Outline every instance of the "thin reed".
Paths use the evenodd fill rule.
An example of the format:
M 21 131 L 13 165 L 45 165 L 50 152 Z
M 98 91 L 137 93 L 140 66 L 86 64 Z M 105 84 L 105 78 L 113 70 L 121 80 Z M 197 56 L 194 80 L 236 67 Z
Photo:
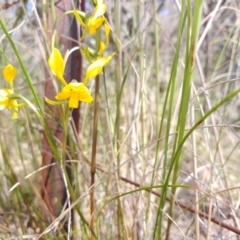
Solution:
M 77 1 L 22 1 L 0 3 L 0 68 L 2 73 L 0 84 L 0 175 L 2 180 L 0 184 L 0 238 L 5 239 L 197 239 L 237 239 L 240 234 L 238 166 L 239 146 L 239 54 L 239 1 L 203 1 L 199 0 L 165 1 L 111 1 L 107 0 Z

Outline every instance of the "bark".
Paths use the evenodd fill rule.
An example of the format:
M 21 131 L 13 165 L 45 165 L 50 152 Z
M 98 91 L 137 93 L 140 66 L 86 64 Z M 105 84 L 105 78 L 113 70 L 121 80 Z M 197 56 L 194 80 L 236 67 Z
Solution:
M 66 192 L 61 171 L 59 166 L 57 163 L 55 166 L 49 167 L 42 171 L 42 179 L 41 196 L 47 208 L 43 214 L 48 222 L 50 222 L 60 214 L 66 201 Z M 72 14 L 64 17 L 56 24 L 55 28 L 49 29 L 49 39 L 51 42 L 52 33 L 56 30 L 60 45 L 60 49 L 63 54 L 65 54 L 66 50 L 79 45 L 80 32 L 78 26 Z M 48 124 L 57 142 L 59 147 L 61 147 L 62 137 L 63 137 L 61 125 L 59 108 L 58 107 L 46 104 L 45 109 Z M 65 74 L 65 78 L 68 82 L 74 79 L 81 82 L 82 74 L 82 57 L 79 51 L 74 51 L 70 56 L 66 65 Z M 42 146 L 42 166 L 46 166 L 56 162 L 56 160 L 52 153 L 50 146 L 45 135 L 44 134 Z M 72 10 L 74 6 L 73 7 L 70 0 L 59 0 L 55 2 L 56 16 L 61 16 L 65 11 Z M 45 76 L 46 75 L 45 92 L 45 96 L 50 99 L 54 99 L 56 92 L 51 78 L 46 70 Z M 79 109 L 75 109 L 72 113 L 73 120 L 76 128 L 78 132 L 78 125 L 80 116 Z M 71 167 L 69 163 L 66 167 L 69 179 L 71 179 Z M 48 26 L 55 26 L 51 23 L 51 19 L 49 16 L 48 22 Z M 84 1 L 82 1 L 81 6 L 82 11 L 84 8 Z

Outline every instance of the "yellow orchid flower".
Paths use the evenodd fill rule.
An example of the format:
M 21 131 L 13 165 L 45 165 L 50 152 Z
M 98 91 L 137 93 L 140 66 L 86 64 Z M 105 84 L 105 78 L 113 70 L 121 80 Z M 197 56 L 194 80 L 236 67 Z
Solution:
M 6 108 L 10 109 L 14 109 L 13 116 L 12 114 L 12 119 L 16 119 L 17 118 L 18 108 L 17 100 L 13 99 L 12 99 L 8 96 L 14 93 L 11 89 L 7 89 L 3 88 L 5 89 L 0 89 L 0 110 L 2 110 Z
M 65 85 L 60 93 L 59 93 L 54 97 L 58 100 L 63 100 L 68 99 L 68 103 L 70 108 L 78 108 L 79 104 L 79 101 L 90 103 L 94 100 L 93 99 L 89 91 L 83 83 L 80 83 L 75 80 L 72 80 L 72 82 L 68 83 L 65 80 L 63 76 L 65 66 L 64 61 L 61 54 L 58 49 L 54 48 L 53 51 L 50 56 L 48 62 L 50 68 L 54 75 Z M 47 102 L 53 105 L 57 105 L 59 103 L 50 100 L 46 98 Z
M 16 119 L 17 118 L 18 110 L 18 105 L 17 100 L 10 97 L 8 97 L 12 94 L 14 94 L 13 86 L 13 82 L 16 76 L 16 72 L 17 72 L 16 68 L 10 64 L 9 64 L 3 68 L 2 73 L 4 78 L 6 82 L 8 82 L 11 88 L 12 89 L 8 89 L 6 88 L 0 89 L 0 111 L 5 109 L 6 108 L 15 110 L 13 112 L 12 119 Z
M 97 30 L 105 21 L 106 20 L 105 17 L 101 17 L 97 18 L 89 17 L 88 24 L 89 30 L 89 34 L 91 35 L 95 34 Z
M 87 33 L 87 32 L 91 35 L 95 34 L 98 29 L 104 24 L 105 36 L 106 40 L 105 49 L 101 48 L 100 50 L 101 56 L 104 51 L 109 43 L 109 36 L 111 29 L 104 15 L 106 13 L 107 7 L 103 2 L 102 0 L 99 0 L 93 4 L 96 4 L 93 14 L 89 16 L 85 13 L 81 11 L 75 9 L 71 11 L 66 12 L 65 14 L 74 14 L 75 17 L 79 23 L 83 28 L 83 32 L 82 37 L 83 39 Z
M 114 55 L 111 55 L 107 57 L 102 57 L 93 62 L 88 68 L 86 72 L 86 76 L 84 80 L 84 84 L 86 84 L 90 78 L 92 78 L 96 76 L 102 72 L 103 71 L 103 67 L 105 67 L 111 60 L 113 56 Z
M 95 18 L 92 16 L 86 16 L 88 15 L 83 16 L 82 12 L 75 9 L 73 11 L 69 11 L 64 14 L 74 14 L 75 17 L 78 22 L 83 28 L 84 29 L 83 32 L 82 37 L 83 39 L 88 31 L 91 35 L 95 34 L 96 30 L 102 25 L 105 20 L 105 18 L 103 17 L 99 18 Z
M 58 100 L 63 100 L 68 99 L 68 102 L 69 108 L 78 108 L 79 104 L 79 101 L 82 101 L 87 103 L 91 103 L 93 100 L 93 99 L 89 91 L 83 83 L 80 83 L 75 80 L 73 80 L 73 81 L 65 86 L 64 87 L 61 92 L 57 94 L 55 98 Z
M 69 11 L 65 14 L 69 14 L 73 13 L 75 17 L 79 23 L 84 29 L 84 33 L 83 36 L 85 36 L 85 34 L 88 30 L 90 35 L 91 35 L 95 34 L 97 29 L 106 21 L 106 19 L 103 15 L 105 14 L 107 8 L 105 4 L 104 5 L 102 1 L 98 1 L 96 6 L 94 9 L 94 13 L 89 17 L 87 17 L 87 15 L 85 13 L 75 9 L 73 11 Z
M 107 8 L 106 5 L 101 2 L 97 2 L 97 4 L 94 10 L 93 16 L 89 17 L 88 24 L 89 32 L 91 35 L 95 34 L 96 30 L 106 21 L 106 19 L 103 15 L 105 14 Z
M 10 64 L 4 67 L 2 72 L 3 74 L 4 79 L 9 83 L 12 84 L 12 83 L 16 76 L 16 71 L 17 71 L 15 67 Z
M 65 85 L 67 85 L 67 83 L 63 76 L 65 67 L 65 64 L 61 54 L 57 48 L 54 48 L 48 60 L 48 63 L 51 70 L 54 75 Z

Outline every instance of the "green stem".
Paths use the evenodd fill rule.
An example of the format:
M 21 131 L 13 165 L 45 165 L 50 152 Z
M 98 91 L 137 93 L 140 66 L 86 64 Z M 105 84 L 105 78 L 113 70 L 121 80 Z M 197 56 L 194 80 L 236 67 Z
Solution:
M 90 186 L 91 184 L 90 191 L 90 210 L 91 216 L 90 227 L 92 231 L 91 234 L 91 240 L 95 240 L 95 235 L 93 234 L 95 218 L 94 216 L 95 202 L 95 194 L 94 187 L 95 183 L 96 163 L 97 144 L 98 130 L 97 131 L 98 125 L 99 105 L 99 82 L 100 78 L 98 74 L 95 79 L 95 90 L 94 109 L 93 129 L 92 142 L 92 147 L 91 166 L 91 181 Z M 100 52 L 99 51 L 101 39 L 101 33 L 99 28 L 96 33 L 96 52 Z
M 119 130 L 120 122 L 120 98 L 119 100 L 120 95 L 122 72 L 122 49 L 120 43 L 117 41 L 115 41 L 115 44 L 118 54 L 115 58 L 116 62 L 115 63 L 115 72 L 116 86 L 115 84 L 116 90 L 116 117 L 115 121 L 114 138 L 114 147 L 116 151 L 117 155 L 117 177 L 116 182 L 120 177 L 120 163 L 121 161 L 119 149 L 120 134 Z M 121 24 L 121 1 L 114 1 L 114 13 L 115 29 L 115 33 L 118 39 L 121 39 L 121 28 L 120 30 Z M 122 238 L 124 231 L 123 224 L 124 226 L 123 213 L 122 207 L 120 199 L 118 199 L 117 206 L 117 215 L 118 239 Z M 117 190 L 118 192 L 118 188 L 117 186 Z
M 69 208 L 71 205 L 70 198 L 70 194 L 69 189 L 70 183 L 66 169 L 66 158 L 67 150 L 66 152 L 67 144 L 68 126 L 68 122 L 70 110 L 68 104 L 66 104 L 65 107 L 64 112 L 62 115 L 63 132 L 62 145 L 62 155 L 60 161 L 60 167 L 62 171 L 62 175 L 66 191 L 67 199 L 67 204 Z M 68 233 L 72 232 L 71 231 L 71 220 L 72 216 L 71 213 L 72 213 L 70 209 L 69 213 L 68 224 Z M 68 238 L 70 235 L 71 234 L 68 234 Z

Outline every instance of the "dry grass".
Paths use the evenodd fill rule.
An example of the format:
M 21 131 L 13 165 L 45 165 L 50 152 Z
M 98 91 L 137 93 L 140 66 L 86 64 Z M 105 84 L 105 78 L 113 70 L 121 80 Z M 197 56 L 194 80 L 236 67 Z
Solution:
M 149 187 L 161 194 L 164 181 L 163 172 L 165 156 L 167 161 L 166 173 L 172 159 L 182 93 L 186 55 L 187 27 L 183 28 L 183 35 L 181 39 L 176 81 L 169 133 L 168 128 L 170 110 L 166 104 L 166 112 L 162 115 L 167 89 L 172 71 L 173 59 L 176 52 L 177 36 L 180 15 L 177 1 L 156 1 L 156 7 L 153 1 L 120 1 L 116 7 L 113 1 L 105 1 L 109 11 L 109 21 L 113 29 L 113 38 L 108 52 L 115 52 L 114 43 L 119 47 L 119 61 L 112 61 L 110 67 L 106 68 L 105 79 L 101 78 L 97 154 L 97 172 L 95 186 L 96 214 L 95 231 L 99 239 L 153 239 L 156 224 L 155 220 L 158 209 L 164 214 L 161 223 L 161 239 L 165 239 L 165 235 L 169 218 L 169 201 L 160 209 L 158 196 L 149 193 Z M 198 126 L 183 145 L 179 170 L 175 200 L 181 203 L 190 205 L 194 209 L 209 214 L 209 219 L 205 219 L 183 208 L 179 204 L 175 205 L 169 239 L 239 239 L 238 235 L 230 230 L 211 222 L 211 216 L 219 221 L 239 229 L 239 185 L 238 181 L 239 171 L 239 94 L 224 103 Z M 38 214 L 38 206 L 43 204 L 39 195 L 40 183 L 40 171 L 34 174 L 41 166 L 41 149 L 42 127 L 31 109 L 21 109 L 17 122 L 10 121 L 11 114 L 1 111 L 0 120 L 0 179 L 0 239 L 37 239 L 40 229 L 47 229 L 48 225 Z M 191 92 L 186 119 L 186 132 L 209 110 L 230 93 L 239 88 L 239 1 L 204 1 L 196 63 L 193 72 L 191 84 Z M 43 97 L 44 77 L 44 70 L 47 56 L 43 55 L 44 43 L 35 13 L 29 9 L 30 16 L 23 12 L 15 30 L 13 25 L 21 3 L 0 11 L 0 18 L 4 20 L 8 30 L 14 29 L 11 35 L 24 61 L 39 95 Z M 74 163 L 74 187 L 77 201 L 72 203 L 90 223 L 91 218 L 89 205 L 90 167 L 89 163 L 91 158 L 93 105 L 81 104 L 80 132 L 76 142 L 80 159 L 71 159 Z M 18 67 L 19 65 L 10 46 L 0 29 L 1 68 L 9 61 Z M 89 229 L 82 222 L 79 213 L 75 212 L 75 226 L 74 239 L 89 239 Z M 25 83 L 23 74 L 19 71 L 16 87 L 23 95 L 31 97 L 31 93 Z M 46 235 L 46 239 L 56 239 L 57 233 L 53 227 Z M 9 194 L 10 188 L 18 181 L 22 182 Z M 163 126 L 159 141 L 158 132 L 162 118 Z M 130 182 L 133 181 L 142 187 L 141 191 Z M 123 86 L 123 93 L 119 101 L 120 86 Z M 166 196 L 171 197 L 171 187 Z M 23 178 L 34 172 L 28 179 Z M 91 86 L 94 93 L 94 80 Z M 155 151 L 159 151 L 157 160 Z M 5 87 L 2 80 L 0 86 Z M 168 143 L 164 142 L 168 135 Z

